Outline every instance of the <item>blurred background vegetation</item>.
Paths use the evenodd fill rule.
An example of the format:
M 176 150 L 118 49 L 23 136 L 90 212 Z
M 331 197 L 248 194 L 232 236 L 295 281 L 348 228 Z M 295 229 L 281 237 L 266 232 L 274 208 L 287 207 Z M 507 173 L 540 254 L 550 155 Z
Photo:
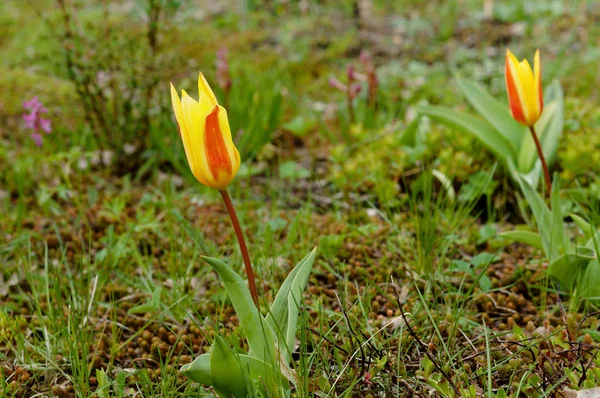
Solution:
M 212 2 L 177 0 L 117 1 L 38 0 L 27 2 L 7 0 L 1 6 L 0 135 L 3 142 L 1 179 L 10 194 L 21 188 L 18 176 L 39 167 L 40 154 L 61 154 L 81 163 L 95 159 L 115 173 L 144 175 L 156 168 L 189 176 L 169 105 L 168 82 L 193 90 L 198 70 L 206 74 L 221 100 L 227 102 L 233 132 L 244 159 L 264 161 L 299 160 L 299 167 L 314 168 L 314 160 L 325 160 L 327 177 L 336 188 L 349 193 L 371 191 L 383 203 L 395 198 L 400 190 L 401 174 L 429 163 L 460 187 L 477 170 L 490 168 L 494 160 L 468 135 L 423 121 L 414 124 L 414 105 L 426 103 L 465 107 L 451 76 L 456 72 L 481 82 L 499 97 L 505 98 L 502 73 L 504 49 L 509 46 L 522 58 L 541 48 L 545 84 L 559 78 L 566 94 L 566 126 L 556 167 L 571 184 L 595 184 L 600 165 L 599 111 L 599 5 L 593 1 L 537 1 L 523 2 L 454 0 L 437 2 L 361 0 L 341 2 L 316 1 Z M 23 102 L 36 95 L 49 108 L 54 130 L 42 149 L 33 148 L 22 123 Z M 364 75 L 367 69 L 359 54 L 368 54 L 377 77 L 377 87 L 373 104 L 365 81 L 353 102 L 355 116 L 349 114 L 345 94 L 328 84 L 332 77 L 346 83 L 348 66 Z M 230 84 L 218 84 L 218 53 L 227 66 Z M 30 188 L 44 173 L 27 173 Z

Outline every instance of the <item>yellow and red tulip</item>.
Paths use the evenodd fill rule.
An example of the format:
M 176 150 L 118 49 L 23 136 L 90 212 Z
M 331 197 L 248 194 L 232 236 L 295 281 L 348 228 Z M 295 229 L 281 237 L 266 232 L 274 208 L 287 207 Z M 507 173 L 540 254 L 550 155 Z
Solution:
M 226 111 L 223 107 L 219 105 L 214 94 L 201 72 L 200 72 L 198 82 L 199 100 L 195 100 L 182 89 L 182 98 L 180 99 L 174 87 L 171 83 L 171 97 L 173 107 L 178 124 L 189 166 L 193 174 L 199 182 L 207 186 L 221 190 L 225 189 L 230 183 L 238 172 L 240 165 L 240 155 L 233 142 Z
M 533 70 L 527 60 L 519 61 L 508 48 L 506 52 L 505 77 L 511 113 L 516 121 L 526 126 L 530 127 L 534 125 L 540 117 L 543 109 L 543 101 L 541 79 L 541 70 L 539 50 L 536 51 L 534 58 L 534 66 Z

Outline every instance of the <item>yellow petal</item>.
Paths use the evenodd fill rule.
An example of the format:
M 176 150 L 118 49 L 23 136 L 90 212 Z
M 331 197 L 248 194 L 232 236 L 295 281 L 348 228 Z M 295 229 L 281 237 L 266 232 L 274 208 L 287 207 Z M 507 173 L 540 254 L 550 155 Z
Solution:
M 210 112 L 217 104 L 217 100 L 213 92 L 205 78 L 203 74 L 199 71 L 198 85 L 199 97 L 199 101 L 202 102 L 204 96 L 207 99 L 210 106 L 208 108 Z
M 182 101 L 182 107 L 185 120 L 188 127 L 188 134 L 190 145 L 191 152 L 192 150 L 194 162 L 189 165 L 194 175 L 202 184 L 212 186 L 213 180 L 208 171 L 208 166 L 206 160 L 204 145 L 204 131 L 205 117 L 202 112 L 200 104 L 188 95 L 184 95 Z
M 196 161 L 195 156 L 193 149 L 192 140 L 190 134 L 184 114 L 182 104 L 180 99 L 172 83 L 171 86 L 171 96 L 174 112 L 178 123 L 180 135 L 181 135 L 186 157 L 191 168 Z M 186 94 L 184 98 L 186 97 L 190 98 Z

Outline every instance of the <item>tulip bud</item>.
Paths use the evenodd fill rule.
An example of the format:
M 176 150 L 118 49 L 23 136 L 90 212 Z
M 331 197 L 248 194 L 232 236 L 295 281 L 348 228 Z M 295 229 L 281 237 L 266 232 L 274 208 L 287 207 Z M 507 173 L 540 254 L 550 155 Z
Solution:
M 221 190 L 227 187 L 238 172 L 240 164 L 240 155 L 233 142 L 226 111 L 223 107 L 218 104 L 213 92 L 201 72 L 198 81 L 199 97 L 197 102 L 183 90 L 181 100 L 171 83 L 171 96 L 173 107 L 178 124 L 189 166 L 193 174 L 199 182 L 207 186 Z
M 540 117 L 543 109 L 543 101 L 541 81 L 541 71 L 539 50 L 535 52 L 533 72 L 530 65 L 526 59 L 520 62 L 507 48 L 506 56 L 505 73 L 505 77 L 511 114 L 515 120 L 524 125 L 530 127 L 534 125 Z

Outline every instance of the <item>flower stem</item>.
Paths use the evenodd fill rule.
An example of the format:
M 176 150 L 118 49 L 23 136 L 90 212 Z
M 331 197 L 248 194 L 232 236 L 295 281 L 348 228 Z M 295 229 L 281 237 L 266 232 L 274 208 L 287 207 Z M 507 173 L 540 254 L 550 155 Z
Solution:
M 545 182 L 548 190 L 548 195 L 552 194 L 551 193 L 552 184 L 548 168 L 542 149 L 541 145 L 538 138 L 534 127 L 530 125 L 529 129 L 531 133 L 534 140 L 544 173 Z
M 233 226 L 240 247 L 247 277 L 250 291 L 254 304 L 259 308 L 258 296 L 255 281 L 253 270 L 250 259 L 244 236 L 238 219 L 230 196 L 228 191 L 226 188 L 219 191 L 224 201 Z

